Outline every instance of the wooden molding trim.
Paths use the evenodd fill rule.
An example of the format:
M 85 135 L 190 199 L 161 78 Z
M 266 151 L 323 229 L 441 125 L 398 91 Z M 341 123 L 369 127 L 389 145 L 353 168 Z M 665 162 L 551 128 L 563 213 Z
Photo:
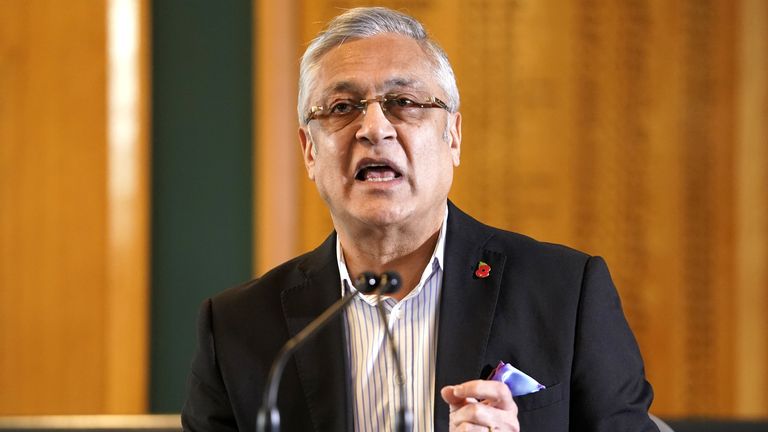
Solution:
M 148 33 L 148 0 L 109 0 L 107 12 L 108 34 L 108 130 L 107 269 L 105 350 L 106 356 L 104 413 L 142 413 L 147 410 L 148 368 L 148 340 L 149 177 L 148 126 L 149 122 Z
M 739 84 L 736 90 L 738 99 L 736 150 L 736 200 L 738 248 L 736 252 L 737 282 L 734 317 L 736 322 L 735 341 L 736 401 L 735 405 L 738 416 L 764 418 L 768 412 L 768 396 L 764 390 L 768 382 L 768 339 L 760 329 L 765 329 L 768 322 L 766 315 L 768 304 L 768 206 L 765 199 L 765 188 L 768 183 L 768 127 L 765 122 L 768 111 L 768 80 L 765 75 L 768 68 L 768 3 L 761 0 L 743 0 L 741 4 L 738 69 L 739 73 Z
M 256 194 L 254 201 L 254 257 L 253 270 L 255 274 L 261 274 L 295 255 L 298 242 L 298 202 L 297 183 L 300 176 L 297 163 L 299 154 L 295 108 L 297 93 L 298 45 L 297 0 L 288 0 L 277 2 L 266 0 L 257 0 L 253 8 L 255 28 L 253 33 L 254 59 L 254 122 L 255 128 L 254 153 L 254 190 Z
M 134 429 L 146 431 L 153 430 L 181 430 L 180 416 L 176 414 L 168 414 L 164 415 L 53 415 L 31 416 L 18 416 L 0 417 L 0 430 L 6 429 L 21 430 L 111 430 L 115 429 L 122 430 L 130 430 Z

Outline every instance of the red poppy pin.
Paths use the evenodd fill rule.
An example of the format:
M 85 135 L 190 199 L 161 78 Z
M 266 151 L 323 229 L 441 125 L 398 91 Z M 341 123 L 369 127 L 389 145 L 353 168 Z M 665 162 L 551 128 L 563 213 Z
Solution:
M 477 268 L 474 273 L 474 275 L 478 278 L 486 278 L 490 275 L 491 267 L 486 263 L 482 261 L 480 261 Z

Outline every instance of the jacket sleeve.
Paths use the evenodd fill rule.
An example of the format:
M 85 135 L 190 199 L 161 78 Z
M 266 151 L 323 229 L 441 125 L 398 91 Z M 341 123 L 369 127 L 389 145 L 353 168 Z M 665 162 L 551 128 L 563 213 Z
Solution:
M 238 430 L 228 394 L 220 373 L 216 359 L 216 349 L 213 330 L 212 306 L 210 298 L 201 305 L 198 319 L 197 346 L 187 384 L 187 398 L 181 413 L 182 426 L 184 431 L 234 431 Z
M 642 432 L 659 431 L 647 413 L 653 398 L 652 388 L 645 378 L 643 362 L 637 343 L 625 319 L 619 298 L 603 258 L 593 256 L 586 263 L 578 307 L 571 386 L 571 430 L 584 430 L 605 432 L 622 431 Z

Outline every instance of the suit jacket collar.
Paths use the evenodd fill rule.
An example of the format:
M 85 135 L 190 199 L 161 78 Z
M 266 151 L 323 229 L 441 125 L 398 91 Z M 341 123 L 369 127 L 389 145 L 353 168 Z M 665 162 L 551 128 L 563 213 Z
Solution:
M 505 255 L 487 248 L 486 244 L 493 236 L 493 230 L 476 221 L 448 202 L 449 210 L 445 249 L 443 282 L 438 327 L 434 418 L 435 430 L 448 430 L 448 406 L 441 400 L 440 389 L 446 385 L 456 384 L 479 377 L 485 355 L 506 259 Z M 315 430 L 352 430 L 352 416 L 351 385 L 343 321 L 339 316 L 296 353 L 296 365 Z M 340 279 L 335 252 L 336 237 L 335 232 L 317 249 L 305 256 L 299 267 L 305 277 L 303 283 L 283 290 L 281 297 L 283 310 L 291 337 L 296 334 L 340 297 Z M 481 260 L 492 267 L 488 278 L 475 278 L 474 273 Z

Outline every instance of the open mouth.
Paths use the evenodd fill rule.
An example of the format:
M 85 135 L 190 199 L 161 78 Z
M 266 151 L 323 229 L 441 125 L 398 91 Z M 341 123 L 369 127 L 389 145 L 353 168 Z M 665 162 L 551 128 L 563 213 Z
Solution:
M 401 177 L 401 173 L 397 171 L 394 167 L 386 163 L 367 163 L 358 168 L 355 175 L 355 179 L 359 181 L 376 182 L 382 182 L 391 181 Z

